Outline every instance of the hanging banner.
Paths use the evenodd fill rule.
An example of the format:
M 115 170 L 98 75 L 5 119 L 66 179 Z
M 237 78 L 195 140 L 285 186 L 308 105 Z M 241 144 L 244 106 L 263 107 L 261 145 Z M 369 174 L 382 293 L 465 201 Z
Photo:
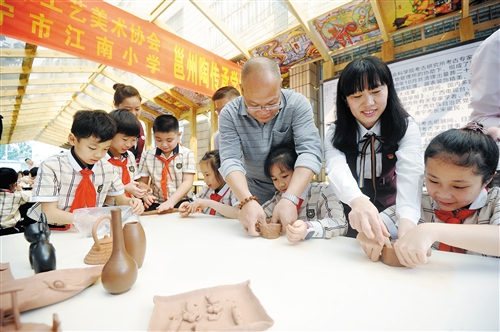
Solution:
M 101 0 L 84 1 L 80 0 L 51 0 L 39 1 L 0 0 L 0 34 L 6 36 L 103 64 L 211 96 L 216 89 L 225 86 L 233 86 L 239 89 L 240 73 L 239 66 L 152 24 Z

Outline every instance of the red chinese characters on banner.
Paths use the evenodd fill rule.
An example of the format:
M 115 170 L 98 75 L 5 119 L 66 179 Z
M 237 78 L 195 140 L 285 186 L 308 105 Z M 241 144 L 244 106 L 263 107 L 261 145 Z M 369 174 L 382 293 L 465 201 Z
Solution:
M 46 0 L 30 1 L 0 0 L 0 34 L 30 43 L 59 51 L 174 85 L 210 96 L 221 86 L 231 85 L 239 89 L 240 71 L 239 66 L 152 24 L 128 13 L 101 0 L 86 1 L 78 0 Z

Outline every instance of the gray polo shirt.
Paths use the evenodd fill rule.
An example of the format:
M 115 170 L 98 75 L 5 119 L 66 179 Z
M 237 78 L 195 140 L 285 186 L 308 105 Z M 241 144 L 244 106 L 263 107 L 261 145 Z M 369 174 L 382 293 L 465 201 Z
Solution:
M 271 179 L 264 174 L 264 163 L 271 149 L 283 144 L 295 145 L 298 156 L 295 166 L 305 167 L 316 173 L 320 171 L 322 163 L 322 147 L 318 130 L 314 123 L 312 109 L 308 100 L 302 95 L 294 91 L 281 89 L 281 105 L 279 111 L 272 120 L 265 124 L 260 123 L 248 113 L 242 97 L 238 97 L 227 104 L 219 119 L 221 166 L 219 170 L 224 178 L 233 171 L 240 171 L 246 174 L 249 188 L 252 194 L 258 197 L 261 204 L 270 199 L 276 190 L 273 185 Z

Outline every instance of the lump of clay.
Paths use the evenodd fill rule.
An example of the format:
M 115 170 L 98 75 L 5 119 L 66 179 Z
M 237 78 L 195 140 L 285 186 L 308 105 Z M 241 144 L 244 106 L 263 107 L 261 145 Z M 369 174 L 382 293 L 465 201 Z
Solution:
M 382 252 L 381 259 L 384 264 L 395 267 L 405 267 L 399 261 L 393 246 L 390 248 L 384 245 Z

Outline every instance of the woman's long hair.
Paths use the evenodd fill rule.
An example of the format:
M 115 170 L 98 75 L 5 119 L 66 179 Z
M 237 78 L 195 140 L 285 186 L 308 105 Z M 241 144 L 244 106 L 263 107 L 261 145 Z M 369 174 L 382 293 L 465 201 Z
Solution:
M 368 57 L 357 59 L 348 64 L 341 74 L 337 86 L 336 113 L 337 113 L 336 128 L 332 141 L 333 146 L 346 154 L 358 154 L 358 124 L 347 103 L 347 97 L 357 92 L 365 91 L 365 89 L 372 90 L 380 86 L 386 84 L 388 91 L 388 97 L 386 107 L 380 118 L 381 126 L 381 135 L 384 141 L 380 151 L 386 151 L 394 148 L 405 135 L 408 125 L 407 119 L 410 115 L 405 110 L 396 92 L 391 72 L 387 65 L 377 57 L 369 56 Z

